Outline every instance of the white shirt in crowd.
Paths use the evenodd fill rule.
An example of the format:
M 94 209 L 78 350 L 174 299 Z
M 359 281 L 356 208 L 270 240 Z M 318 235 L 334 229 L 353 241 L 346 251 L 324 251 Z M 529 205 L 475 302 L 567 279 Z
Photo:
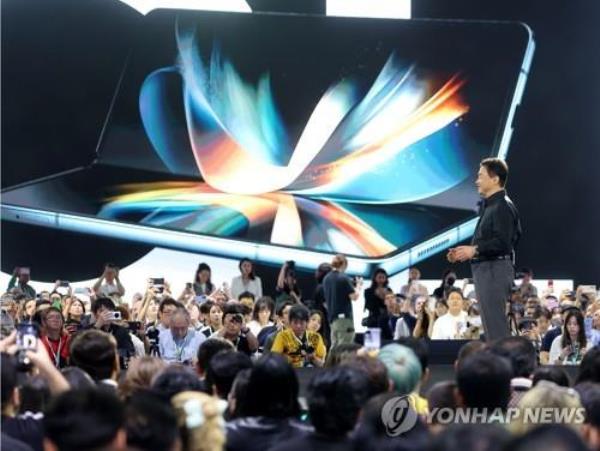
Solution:
M 102 295 L 106 297 L 110 297 L 114 295 L 120 296 L 118 287 L 116 283 L 109 283 L 106 281 L 100 285 L 99 292 Z
M 557 364 L 570 365 L 580 364 L 580 359 L 576 362 L 572 360 L 572 356 L 568 356 L 563 362 L 559 362 L 558 359 L 561 353 L 562 349 L 562 334 L 554 338 L 552 342 L 551 347 L 549 353 L 549 364 L 553 365 Z M 583 349 L 579 351 L 581 356 L 583 356 L 590 346 L 588 342 L 588 345 Z
M 462 332 L 466 326 L 468 318 L 467 312 L 461 310 L 460 314 L 456 316 L 450 314 L 449 312 L 436 319 L 433 325 L 432 335 L 431 339 L 455 339 L 457 334 Z
M 257 275 L 252 281 L 251 279 L 245 284 L 243 280 L 241 275 L 232 279 L 231 288 L 230 292 L 233 299 L 237 299 L 240 294 L 247 291 L 254 294 L 256 300 L 262 297 L 262 285 L 261 280 Z
M 248 322 L 247 326 L 254 336 L 258 336 L 259 332 L 264 328 L 262 327 L 269 327 L 274 325 L 274 323 L 270 321 L 265 326 L 261 326 L 259 322 L 254 320 Z

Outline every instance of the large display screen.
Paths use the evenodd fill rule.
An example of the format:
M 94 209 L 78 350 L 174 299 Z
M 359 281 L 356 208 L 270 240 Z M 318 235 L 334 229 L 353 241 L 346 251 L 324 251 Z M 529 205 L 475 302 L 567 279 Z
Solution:
M 124 74 L 99 146 L 99 164 L 89 169 L 5 193 L 4 202 L 156 227 L 306 249 L 368 257 L 385 257 L 475 216 L 477 191 L 470 188 L 481 158 L 497 155 L 499 138 L 507 127 L 506 120 L 530 36 L 520 24 L 417 21 L 247 14 L 156 11 L 147 17 Z

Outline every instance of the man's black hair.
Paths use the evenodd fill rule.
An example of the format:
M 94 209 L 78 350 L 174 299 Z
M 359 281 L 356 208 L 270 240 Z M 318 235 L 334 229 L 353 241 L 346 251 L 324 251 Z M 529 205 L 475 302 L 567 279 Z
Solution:
M 600 383 L 600 346 L 594 346 L 588 351 L 586 353 L 583 358 L 579 367 L 579 373 L 576 382 L 576 384 L 587 381 L 598 383 Z
M 582 406 L 584 407 L 586 413 L 585 422 L 596 428 L 600 429 L 600 384 L 591 382 L 584 382 L 574 387 L 579 394 Z
M 423 374 L 428 367 L 429 352 L 429 348 L 427 343 L 424 339 L 420 339 L 413 337 L 401 337 L 397 339 L 394 342 L 409 348 L 414 352 L 418 359 L 421 365 Z
M 2 352 L 1 357 L 1 402 L 3 406 L 10 401 L 15 388 L 17 387 L 17 363 L 15 357 Z
M 229 351 L 234 352 L 235 350 L 232 344 L 227 340 L 219 338 L 209 338 L 200 345 L 197 352 L 197 368 L 203 372 L 206 372 L 210 361 L 212 357 L 221 351 Z
M 152 382 L 151 388 L 154 393 L 165 401 L 170 401 L 172 397 L 181 392 L 186 391 L 204 391 L 204 385 L 195 372 L 189 367 L 181 365 L 171 365 L 163 370 L 156 376 Z
M 63 393 L 52 401 L 45 413 L 43 422 L 46 437 L 62 451 L 74 451 L 100 449 L 108 445 L 116 438 L 118 431 L 124 427 L 125 423 L 124 407 L 116 395 L 106 390 L 96 388 L 84 390 L 71 390 Z
M 239 314 L 243 315 L 244 314 L 244 310 L 242 305 L 238 303 L 228 303 L 224 305 L 223 310 L 223 317 L 224 319 L 226 315 L 231 314 Z
M 71 343 L 70 350 L 70 361 L 71 365 L 78 367 L 88 373 L 95 382 L 105 379 L 109 379 L 112 375 L 116 364 L 116 348 L 113 340 L 109 334 L 98 330 L 86 330 L 76 335 Z
M 285 418 L 297 416 L 300 411 L 298 400 L 299 384 L 297 376 L 293 368 L 283 356 L 276 354 L 270 353 L 261 357 L 255 364 L 250 373 L 243 411 L 245 416 L 258 416 L 272 418 Z
M 490 346 L 489 350 L 492 354 L 504 357 L 511 363 L 512 369 L 512 378 L 520 377 L 529 378 L 534 371 L 537 365 L 537 357 L 535 349 L 531 341 L 524 337 L 516 336 L 501 338 L 495 342 Z
M 293 320 L 302 321 L 308 321 L 310 317 L 310 312 L 305 306 L 300 304 L 297 304 L 292 306 L 289 312 L 289 320 L 290 324 Z
M 537 368 L 533 374 L 532 382 L 533 386 L 537 385 L 538 381 L 545 380 L 553 382 L 560 386 L 566 387 L 570 387 L 570 381 L 569 377 L 567 373 L 563 368 L 556 366 L 544 366 Z
M 181 308 L 185 307 L 181 303 L 170 297 L 166 297 L 161 300 L 158 309 L 161 314 L 164 310 L 164 307 L 170 305 L 171 305 L 177 308 Z
M 458 367 L 456 376 L 458 388 L 466 407 L 473 407 L 493 409 L 499 408 L 504 410 L 508 407 L 511 391 L 512 366 L 507 359 L 487 352 L 477 352 L 465 358 Z
M 100 297 L 95 300 L 92 305 L 91 308 L 93 314 L 96 315 L 99 309 L 103 307 L 110 311 L 114 311 L 116 308 L 115 304 L 112 299 L 111 299 L 107 297 Z
M 46 408 L 51 396 L 49 385 L 47 380 L 39 375 L 35 375 L 26 379 L 20 387 L 19 392 L 20 401 L 19 410 L 20 413 L 31 412 L 43 412 Z
M 361 409 L 367 399 L 368 387 L 368 381 L 366 375 L 362 372 L 346 366 L 339 366 L 318 371 L 309 383 L 308 392 L 309 415 L 317 433 L 331 437 L 340 437 L 344 436 L 353 429 Z
M 522 436 L 516 438 L 507 445 L 506 449 L 512 451 L 589 451 L 589 449 L 583 441 L 581 437 L 573 428 L 559 424 L 545 424 L 536 427 Z
M 505 187 L 508 175 L 508 167 L 506 163 L 502 160 L 498 158 L 487 158 L 481 161 L 480 165 L 484 167 L 490 177 L 495 177 L 496 175 L 499 179 L 499 184 L 501 187 Z
M 72 389 L 86 389 L 95 387 L 95 383 L 88 373 L 80 368 L 73 366 L 62 368 L 61 372 L 69 384 Z
M 128 401 L 125 411 L 126 417 L 127 444 L 129 448 L 140 451 L 171 450 L 176 442 L 178 434 L 177 418 L 169 402 L 148 391 L 143 391 L 133 395 Z
M 276 309 L 276 315 L 280 317 L 284 314 L 283 313 L 284 309 L 288 306 L 292 306 L 296 305 L 292 302 L 290 301 L 284 301 L 280 303 L 279 303 Z
M 250 298 L 254 301 L 255 300 L 255 296 L 252 292 L 246 291 L 243 292 L 239 294 L 237 299 L 240 300 L 244 298 Z
M 206 373 L 206 386 L 207 392 L 212 394 L 216 390 L 217 395 L 222 399 L 226 399 L 232 386 L 238 372 L 244 369 L 252 367 L 252 360 L 245 354 L 240 352 L 220 351 L 210 360 Z
M 510 440 L 510 435 L 506 428 L 493 424 L 455 424 L 450 426 L 438 435 L 431 444 L 430 451 L 457 451 L 474 450 L 501 451 L 512 448 L 504 448 Z
M 372 397 L 382 393 L 389 392 L 390 383 L 387 368 L 381 360 L 370 356 L 363 356 L 353 355 L 341 362 L 341 366 L 347 366 L 363 372 L 367 376 L 369 384 L 368 387 L 368 398 L 372 398 Z

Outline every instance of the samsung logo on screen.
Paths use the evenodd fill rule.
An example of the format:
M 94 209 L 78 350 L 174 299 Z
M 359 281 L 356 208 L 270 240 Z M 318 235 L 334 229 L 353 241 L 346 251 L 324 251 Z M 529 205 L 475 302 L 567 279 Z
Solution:
M 337 16 L 393 18 L 402 18 L 406 19 L 411 17 L 411 0 L 326 0 L 326 15 Z M 145 15 L 153 9 L 162 8 L 193 9 L 218 11 L 253 12 L 245 0 L 120 0 Z

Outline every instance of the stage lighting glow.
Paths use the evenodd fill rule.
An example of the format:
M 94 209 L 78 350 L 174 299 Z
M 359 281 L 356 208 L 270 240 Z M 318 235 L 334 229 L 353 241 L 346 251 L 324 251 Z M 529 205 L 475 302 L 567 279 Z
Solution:
M 394 18 L 411 19 L 411 0 L 327 0 L 326 7 L 326 14 L 330 16 L 368 17 L 379 18 Z
M 245 12 L 252 13 L 251 9 L 245 0 L 118 0 L 127 4 L 144 15 L 153 10 L 159 8 L 185 9 L 196 10 L 223 11 Z

